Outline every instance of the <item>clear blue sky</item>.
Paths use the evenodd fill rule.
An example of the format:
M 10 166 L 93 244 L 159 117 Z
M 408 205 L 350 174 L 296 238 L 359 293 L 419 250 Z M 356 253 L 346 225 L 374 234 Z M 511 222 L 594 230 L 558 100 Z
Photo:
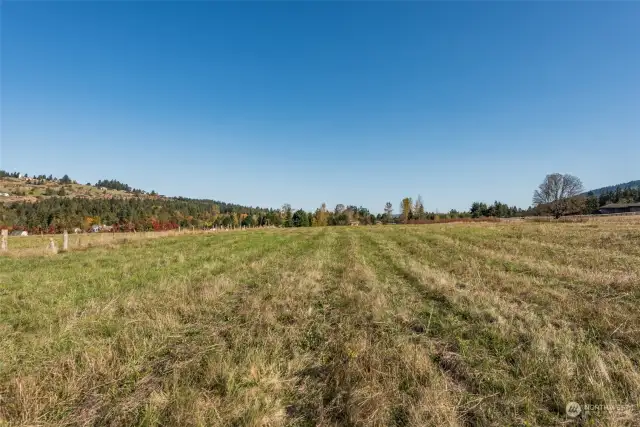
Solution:
M 216 199 L 244 204 L 276 207 L 288 202 L 295 208 L 315 209 L 321 202 L 363 205 L 378 213 L 389 200 L 397 208 L 402 197 L 422 195 L 428 210 L 467 209 L 473 201 L 500 201 L 525 207 L 530 205 L 532 192 L 548 172 L 575 173 L 589 189 L 640 178 L 640 2 L 558 3 L 316 2 L 312 3 L 122 2 L 15 2 L 1 1 L 1 133 L 0 168 L 32 174 L 67 174 L 82 182 L 111 178 L 163 194 Z

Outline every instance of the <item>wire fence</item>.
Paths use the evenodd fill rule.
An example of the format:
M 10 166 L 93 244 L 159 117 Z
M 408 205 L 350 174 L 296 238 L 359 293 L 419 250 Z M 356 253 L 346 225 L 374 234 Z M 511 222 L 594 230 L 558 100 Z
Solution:
M 70 233 L 54 234 L 40 234 L 21 236 L 9 236 L 7 230 L 2 230 L 2 244 L 0 248 L 0 255 L 12 255 L 19 256 L 55 254 L 61 252 L 83 250 L 94 247 L 101 247 L 116 246 L 128 243 L 159 238 L 192 235 L 202 235 L 229 232 L 238 232 L 261 228 L 243 228 L 228 228 L 208 229 L 204 230 L 198 229 L 186 229 L 163 231 L 131 232 Z

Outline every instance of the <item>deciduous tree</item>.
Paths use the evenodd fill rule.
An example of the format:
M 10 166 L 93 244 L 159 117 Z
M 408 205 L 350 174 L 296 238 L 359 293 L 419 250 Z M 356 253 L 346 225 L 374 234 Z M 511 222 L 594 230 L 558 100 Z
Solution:
M 411 219 L 412 211 L 412 199 L 409 197 L 407 197 L 402 200 L 401 204 L 402 208 L 402 217 L 404 224 L 408 223 L 409 219 Z
M 547 205 L 549 209 L 556 218 L 558 218 L 567 212 L 569 205 L 568 200 L 573 197 L 583 192 L 583 186 L 581 181 L 578 177 L 568 174 L 555 173 L 547 175 L 533 195 L 533 202 L 534 206 L 539 207 L 543 205 Z
M 327 212 L 326 203 L 322 203 L 321 207 L 320 208 L 316 210 L 314 222 L 315 227 L 316 226 L 326 226 L 327 224 Z

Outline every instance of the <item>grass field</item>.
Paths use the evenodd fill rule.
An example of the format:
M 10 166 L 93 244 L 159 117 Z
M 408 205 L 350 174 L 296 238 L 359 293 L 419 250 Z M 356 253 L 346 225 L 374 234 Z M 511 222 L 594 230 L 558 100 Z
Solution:
M 85 250 L 98 247 L 115 248 L 125 244 L 133 243 L 139 241 L 159 238 L 200 235 L 213 233 L 209 231 L 185 229 L 180 231 L 176 230 L 145 232 L 128 232 L 72 233 L 68 233 L 68 241 L 69 251 Z M 24 237 L 22 236 L 8 236 L 8 252 L 0 253 L 0 255 L 23 257 L 28 257 L 40 255 L 50 255 L 52 252 L 50 248 L 50 241 L 53 240 L 58 251 L 63 248 L 63 234 L 39 234 Z M 238 232 L 243 231 L 238 229 L 228 231 Z
M 467 224 L 266 230 L 144 239 L 50 256 L 0 257 L 0 424 L 31 425 L 397 426 L 512 425 L 640 425 L 640 220 L 559 224 Z M 568 403 L 621 405 L 567 418 L 564 408 Z

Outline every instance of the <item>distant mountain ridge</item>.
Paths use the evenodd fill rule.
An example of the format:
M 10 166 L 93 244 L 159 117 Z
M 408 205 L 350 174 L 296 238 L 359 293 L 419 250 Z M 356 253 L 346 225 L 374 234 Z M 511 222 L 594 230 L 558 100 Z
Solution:
M 596 196 L 600 196 L 600 195 L 605 193 L 614 192 L 618 187 L 622 190 L 629 188 L 640 188 L 640 180 L 636 180 L 620 184 L 603 187 L 596 189 L 591 190 L 587 192 L 583 193 L 583 195 L 587 195 L 592 194 Z

